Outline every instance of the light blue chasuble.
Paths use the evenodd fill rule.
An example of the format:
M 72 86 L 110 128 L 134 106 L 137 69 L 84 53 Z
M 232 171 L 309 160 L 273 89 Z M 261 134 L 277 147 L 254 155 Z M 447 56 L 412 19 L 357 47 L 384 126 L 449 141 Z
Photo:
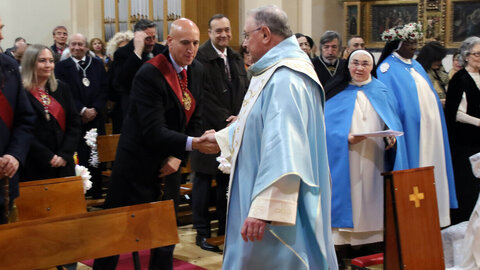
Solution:
M 248 70 L 253 74 L 251 88 L 258 77 L 274 68 L 274 72 L 264 83 L 262 88 L 244 121 L 243 136 L 237 148 L 238 153 L 233 160 L 230 184 L 223 269 L 338 269 L 331 234 L 330 214 L 331 192 L 325 137 L 324 119 L 323 115 L 324 93 L 317 79 L 306 74 L 315 74 L 311 63 L 306 54 L 301 51 L 294 36 L 285 40 L 269 51 Z M 263 191 L 278 180 L 300 181 L 296 220 L 295 226 L 275 226 L 268 224 L 262 241 L 244 242 L 240 233 L 243 224 L 248 215 L 252 201 Z M 242 111 L 236 124 L 229 127 L 230 135 L 237 136 L 236 132 L 242 116 Z M 295 63 L 307 68 L 307 72 L 297 69 Z M 242 109 L 247 106 L 249 102 L 247 93 Z M 294 63 L 293 65 L 283 64 L 284 61 Z M 236 143 L 235 138 L 229 142 Z
M 442 106 L 437 94 L 427 74 L 423 68 L 416 60 L 412 59 L 412 64 L 407 64 L 392 54 L 381 63 L 377 70 L 377 78 L 392 90 L 398 100 L 399 108 L 399 116 L 405 132 L 404 136 L 406 143 L 408 163 L 408 169 L 419 168 L 420 146 L 420 134 L 421 114 L 415 81 L 409 70 L 412 68 L 422 76 L 428 83 L 432 92 L 435 95 L 441 121 L 443 136 L 443 145 L 438 145 L 438 147 L 444 147 L 446 170 L 448 182 L 450 208 L 458 208 L 458 203 L 456 197 L 453 170 L 448 137 L 446 125 Z

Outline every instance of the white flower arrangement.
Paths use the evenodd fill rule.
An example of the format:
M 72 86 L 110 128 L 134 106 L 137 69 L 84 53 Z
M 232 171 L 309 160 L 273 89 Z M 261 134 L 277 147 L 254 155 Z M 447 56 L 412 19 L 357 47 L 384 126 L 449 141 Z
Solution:
M 76 165 L 75 168 L 75 172 L 76 176 L 81 176 L 83 181 L 83 183 L 84 193 L 92 187 L 92 182 L 90 181 L 91 177 L 89 170 L 85 167 L 80 165 Z
M 89 161 L 88 161 L 91 166 L 97 169 L 100 163 L 98 158 L 97 145 L 97 138 L 98 134 L 96 128 L 92 128 L 91 130 L 87 131 L 85 136 L 83 137 L 86 141 L 86 143 L 91 149 Z
M 381 40 L 389 42 L 389 41 L 400 40 L 404 41 L 408 40 L 412 41 L 421 39 L 423 36 L 422 24 L 413 22 L 404 25 L 389 29 L 385 30 L 381 35 Z

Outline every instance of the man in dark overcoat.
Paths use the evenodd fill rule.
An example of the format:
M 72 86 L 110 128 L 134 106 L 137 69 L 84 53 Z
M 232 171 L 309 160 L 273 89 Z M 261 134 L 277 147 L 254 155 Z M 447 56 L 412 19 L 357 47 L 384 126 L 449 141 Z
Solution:
M 81 134 L 81 138 L 77 149 L 79 164 L 85 166 L 89 169 L 92 176 L 92 187 L 87 194 L 96 199 L 102 197 L 101 173 L 100 168 L 92 166 L 89 161 L 91 154 L 91 149 L 86 143 L 84 137 L 87 132 L 96 127 L 98 135 L 105 134 L 105 127 L 104 110 L 106 103 L 108 82 L 103 62 L 88 55 L 88 43 L 85 36 L 77 33 L 72 36 L 69 41 L 69 48 L 72 56 L 56 64 L 55 69 L 55 74 L 58 79 L 68 84 L 72 94 L 78 114 L 81 116 L 82 125 Z
M 0 224 L 7 223 L 9 214 L 13 209 L 14 199 L 19 196 L 18 183 L 18 170 L 24 162 L 33 138 L 33 126 L 35 119 L 34 112 L 23 88 L 17 62 L 4 54 L 0 54 L 0 181 Z M 0 40 L 3 40 L 2 30 L 3 24 L 0 18 Z M 7 191 L 9 196 L 4 196 Z
M 199 49 L 197 60 L 204 64 L 206 76 L 203 83 L 204 107 L 202 114 L 203 120 L 203 129 L 208 130 L 213 129 L 217 131 L 222 129 L 233 120 L 239 112 L 249 83 L 241 56 L 229 47 L 229 42 L 232 37 L 229 19 L 222 14 L 216 14 L 209 21 L 209 39 Z M 229 175 L 217 170 L 218 164 L 216 160 L 217 155 L 206 155 L 194 150 L 191 161 L 192 169 L 195 173 L 192 198 L 193 224 L 197 231 L 196 244 L 205 250 L 218 251 L 218 247 L 210 245 L 205 240 L 211 236 L 209 208 L 211 198 L 210 194 L 212 179 L 216 180 L 215 194 L 216 210 L 219 224 L 218 235 L 223 235 L 225 231 L 226 213 L 226 190 L 228 185 Z
M 187 152 L 196 149 L 214 153 L 219 151 L 218 147 L 203 141 L 203 137 L 191 137 L 201 135 L 201 99 L 203 71 L 202 65 L 194 60 L 199 44 L 199 31 L 197 26 L 190 20 L 183 18 L 173 22 L 167 39 L 168 48 L 142 66 L 137 73 L 133 81 L 129 107 L 118 146 L 111 180 L 105 204 L 109 208 L 124 206 L 157 201 L 161 195 L 160 179 L 166 176 L 180 178 L 178 171 L 181 161 L 186 159 Z M 150 269 L 173 269 L 173 254 L 174 246 L 151 249 Z M 94 269 L 115 269 L 119 256 L 114 256 L 95 260 Z
M 157 30 L 155 22 L 145 19 L 141 19 L 134 25 L 134 39 L 124 46 L 120 48 L 115 52 L 112 66 L 109 72 L 112 79 L 114 97 L 112 98 L 115 102 L 114 113 L 114 133 L 120 133 L 123 119 L 127 112 L 131 88 L 133 79 L 136 73 L 145 62 L 162 52 L 165 47 L 157 42 Z

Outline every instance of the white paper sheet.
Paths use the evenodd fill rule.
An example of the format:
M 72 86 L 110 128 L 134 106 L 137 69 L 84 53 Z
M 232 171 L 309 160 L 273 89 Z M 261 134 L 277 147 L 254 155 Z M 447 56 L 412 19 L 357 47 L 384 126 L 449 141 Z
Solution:
M 380 137 L 397 136 L 401 136 L 405 133 L 404 132 L 392 130 L 388 129 L 388 130 L 377 131 L 373 132 L 363 133 L 350 134 L 354 136 L 375 137 Z

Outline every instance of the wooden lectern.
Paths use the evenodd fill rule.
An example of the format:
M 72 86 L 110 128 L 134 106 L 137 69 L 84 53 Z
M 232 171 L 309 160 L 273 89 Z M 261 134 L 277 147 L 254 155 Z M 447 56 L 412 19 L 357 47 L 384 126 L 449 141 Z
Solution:
M 385 206 L 384 210 L 385 228 L 384 234 L 385 244 L 385 248 L 384 269 L 392 270 L 401 269 L 445 269 L 438 213 L 433 167 L 424 167 L 420 168 L 384 173 L 385 185 Z

